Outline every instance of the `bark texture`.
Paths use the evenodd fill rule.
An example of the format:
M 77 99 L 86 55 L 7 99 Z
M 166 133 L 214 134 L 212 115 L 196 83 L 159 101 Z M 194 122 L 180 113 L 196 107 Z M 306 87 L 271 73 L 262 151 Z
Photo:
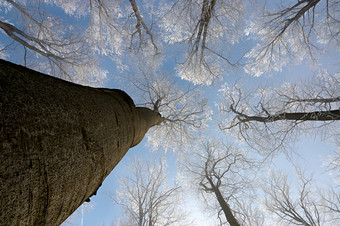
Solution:
M 149 109 L 140 109 L 135 106 L 131 98 L 124 92 L 120 90 L 93 88 L 78 85 L 65 81 L 4 61 L 0 59 L 0 197 L 0 225 L 59 225 L 96 191 L 106 177 L 122 158 L 129 148 L 139 143 L 143 138 L 149 127 L 161 122 L 161 116 Z

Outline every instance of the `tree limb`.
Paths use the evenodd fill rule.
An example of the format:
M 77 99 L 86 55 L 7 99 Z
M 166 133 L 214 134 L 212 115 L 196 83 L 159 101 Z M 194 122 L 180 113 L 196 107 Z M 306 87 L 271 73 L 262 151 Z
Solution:
M 273 122 L 281 120 L 307 121 L 329 121 L 340 120 L 340 110 L 321 111 L 307 112 L 296 112 L 288 113 L 290 112 L 285 112 L 278 114 L 273 115 L 269 115 L 265 117 L 259 116 L 249 116 L 240 112 L 236 111 L 232 105 L 230 108 L 233 113 L 237 114 L 237 119 L 238 117 L 239 122 L 243 123 L 251 121 L 255 121 L 267 123 L 268 122 Z

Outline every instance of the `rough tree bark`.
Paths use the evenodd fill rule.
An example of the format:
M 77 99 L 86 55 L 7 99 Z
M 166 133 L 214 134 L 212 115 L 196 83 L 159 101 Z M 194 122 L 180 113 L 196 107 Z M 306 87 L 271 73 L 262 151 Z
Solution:
M 158 113 L 146 108 L 139 108 L 135 106 L 131 98 L 123 91 L 88 87 L 78 85 L 65 81 L 4 61 L 0 59 L 0 197 L 0 225 L 59 225 L 86 200 L 95 193 L 105 178 L 118 163 L 130 147 L 134 146 L 140 142 L 149 128 L 161 122 L 162 118 Z

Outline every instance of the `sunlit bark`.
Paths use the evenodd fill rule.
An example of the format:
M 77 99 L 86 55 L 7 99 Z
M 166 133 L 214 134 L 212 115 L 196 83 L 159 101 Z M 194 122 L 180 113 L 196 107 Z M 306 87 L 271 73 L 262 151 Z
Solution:
M 0 60 L 0 157 L 1 161 L 0 172 L 1 178 L 0 225 L 59 225 L 86 200 L 97 191 L 104 179 L 118 163 L 130 147 L 139 143 L 150 127 L 161 122 L 161 116 L 149 109 L 136 107 L 130 97 L 124 91 L 86 87 L 78 85 L 54 78 L 5 61 Z

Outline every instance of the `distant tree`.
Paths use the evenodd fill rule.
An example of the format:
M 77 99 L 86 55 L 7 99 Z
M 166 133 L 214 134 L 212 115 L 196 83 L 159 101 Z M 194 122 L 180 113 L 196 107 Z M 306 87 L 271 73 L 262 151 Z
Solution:
M 6 0 L 1 2 L 0 28 L 9 39 L 3 40 L 0 46 L 0 56 L 14 56 L 11 50 L 20 51 L 22 59 L 15 58 L 26 66 L 78 82 L 95 82 L 105 79 L 107 72 L 99 67 L 96 58 L 100 55 L 109 56 L 116 64 L 119 69 L 126 69 L 125 59 L 131 52 L 148 55 L 158 56 L 178 45 L 180 54 L 176 53 L 177 63 L 176 68 L 179 76 L 195 84 L 210 85 L 214 78 L 224 75 L 231 66 L 237 65 L 244 53 L 233 54 L 232 47 L 240 40 L 245 41 L 244 37 L 245 33 L 254 41 L 259 42 L 246 56 L 249 60 L 245 71 L 257 76 L 269 71 L 278 71 L 289 62 L 299 62 L 307 58 L 315 59 L 315 52 L 324 52 L 330 45 L 339 50 L 339 20 L 338 16 L 339 0 L 306 0 L 294 2 L 281 1 L 281 5 L 277 6 L 279 1 L 271 2 L 263 8 L 260 2 L 248 4 L 252 1 L 233 0 L 229 1 L 218 0 L 172 1 L 142 1 L 130 0 L 126 2 L 103 0 L 67 0 L 63 1 L 53 0 L 44 1 Z M 253 15 L 249 20 L 248 26 L 244 34 L 245 15 Z M 53 15 L 55 7 L 61 9 L 60 15 Z M 259 11 L 253 10 L 260 7 Z
M 180 188 L 178 185 L 169 185 L 166 164 L 162 158 L 158 160 L 150 161 L 135 158 L 129 166 L 129 175 L 119 177 L 120 186 L 118 190 L 111 196 L 115 203 L 121 206 L 124 211 L 124 216 L 119 219 L 119 225 L 136 225 L 140 226 L 167 225 L 185 225 L 185 217 L 183 209 L 181 209 Z
M 37 70 L 79 83 L 97 83 L 102 81 L 106 78 L 107 72 L 99 67 L 97 59 L 98 54 L 109 56 L 121 67 L 122 63 L 120 58 L 125 51 L 138 51 L 151 45 L 154 50 L 153 54 L 160 54 L 150 28 L 143 19 L 139 8 L 134 0 L 129 1 L 130 5 L 123 4 L 116 1 L 91 0 L 87 1 L 77 0 L 56 1 L 52 0 L 46 1 L 5 0 L 0 5 L 0 9 L 3 13 L 0 17 L 0 28 L 11 40 L 2 40 L 1 56 L 8 56 L 13 50 L 20 51 L 19 46 L 23 48 L 21 59 L 13 58 L 26 66 L 32 67 Z M 65 14 L 54 15 L 50 8 L 60 7 Z M 153 4 L 142 5 L 150 10 L 148 14 L 152 18 Z M 73 22 L 67 18 L 71 18 L 77 22 Z M 90 20 L 81 19 L 85 17 Z
M 245 154 L 233 147 L 224 145 L 213 141 L 209 141 L 201 146 L 201 151 L 196 152 L 187 159 L 183 167 L 190 179 L 190 184 L 198 189 L 206 203 L 217 216 L 221 225 L 227 223 L 232 226 L 241 225 L 260 225 L 263 220 L 260 213 L 256 208 L 253 201 L 250 203 L 248 202 L 252 192 L 252 184 L 247 176 L 245 172 L 251 168 L 252 164 Z
M 298 187 L 297 191 L 293 190 L 291 185 L 292 183 L 287 181 L 287 175 L 282 173 L 272 172 L 263 183 L 263 190 L 265 194 L 265 204 L 267 211 L 277 216 L 277 221 L 297 225 L 319 226 L 322 225 L 338 225 L 340 222 L 340 202 L 339 189 L 330 187 L 327 189 L 322 190 L 313 184 L 313 181 L 311 177 L 306 177 L 302 172 L 298 172 Z
M 248 27 L 246 31 L 250 38 L 261 41 L 245 56 L 251 60 L 246 67 L 246 71 L 251 74 L 258 76 L 266 72 L 281 71 L 282 67 L 290 63 L 296 64 L 305 59 L 311 59 L 316 62 L 316 54 L 331 50 L 330 46 L 334 46 L 338 51 L 340 46 L 340 25 L 339 10 L 340 2 L 337 0 L 301 0 L 297 1 L 264 1 L 265 6 L 253 11 L 253 16 L 249 21 Z
M 340 140 L 339 136 L 336 136 L 335 138 L 335 142 L 334 142 L 337 148 L 334 152 L 334 153 L 328 156 L 327 157 L 323 164 L 325 166 L 326 166 L 328 173 L 332 176 L 333 176 L 335 181 L 340 184 Z
M 264 164 L 258 165 L 247 157 L 247 152 L 243 150 L 242 152 L 231 146 L 220 145 L 221 143 L 208 142 L 202 145 L 202 152 L 196 152 L 188 158 L 183 166 L 188 177 L 184 177 L 189 181 L 191 187 L 197 187 L 204 200 L 206 206 L 210 208 L 213 213 L 217 214 L 220 225 L 264 225 L 277 223 L 300 225 L 335 225 L 339 224 L 340 218 L 340 198 L 339 187 L 332 185 L 322 185 L 315 183 L 312 177 L 307 177 L 305 173 L 300 170 L 296 170 L 297 174 L 297 182 L 293 183 L 289 181 L 286 175 L 278 171 L 272 171 L 266 175 L 260 174 L 255 178 L 249 178 L 248 174 L 254 176 L 254 171 L 266 169 Z
M 179 84 L 172 76 L 162 73 L 159 69 L 156 60 L 149 58 L 134 56 L 134 67 L 131 68 L 129 73 L 125 74 L 121 77 L 129 86 L 138 106 L 146 107 L 152 109 L 162 115 L 163 123 L 149 131 L 147 136 L 149 143 L 155 150 L 161 148 L 165 150 L 169 149 L 178 150 L 188 149 L 197 135 L 203 128 L 207 127 L 206 122 L 210 120 L 211 113 L 207 105 L 207 99 L 201 96 L 199 87 L 195 86 Z M 131 71 L 133 71 L 133 76 L 130 76 Z
M 9 46 L 12 46 L 13 50 L 17 50 L 19 45 L 23 47 L 22 59 L 20 62 L 26 66 L 30 66 L 40 70 L 46 73 L 52 74 L 65 79 L 73 80 L 79 83 L 84 83 L 95 82 L 106 77 L 107 72 L 98 67 L 92 47 L 91 43 L 89 43 L 87 34 L 77 27 L 65 23 L 59 18 L 53 15 L 47 14 L 45 9 L 41 5 L 41 1 L 21 1 L 5 0 L 0 6 L 3 13 L 0 19 L 0 29 L 13 40 L 8 42 L 7 50 L 12 50 Z
M 211 84 L 212 78 L 222 75 L 224 63 L 232 64 L 229 59 L 229 50 L 226 45 L 231 46 L 236 43 L 241 33 L 240 23 L 243 17 L 244 4 L 240 1 L 218 1 L 214 0 L 161 2 L 129 0 L 127 4 L 119 1 L 97 0 L 82 1 L 78 0 L 72 1 L 68 0 L 64 1 L 51 0 L 45 1 L 5 0 L 0 6 L 3 14 L 0 18 L 0 27 L 12 41 L 4 42 L 2 52 L 10 53 L 8 45 L 13 47 L 17 52 L 19 47 L 23 48 L 22 55 L 25 66 L 32 66 L 45 72 L 78 82 L 83 82 L 103 79 L 107 72 L 99 68 L 95 59 L 100 55 L 110 56 L 120 69 L 125 68 L 124 56 L 128 56 L 130 52 L 152 55 L 159 55 L 163 52 L 163 44 L 188 43 L 188 49 L 178 68 L 179 76 L 196 84 Z M 53 15 L 51 8 L 61 8 L 65 15 Z M 35 62 L 32 56 L 39 57 Z M 77 22 L 71 22 L 70 18 Z
M 233 64 L 229 52 L 231 46 L 237 42 L 242 32 L 242 22 L 244 18 L 244 14 L 245 6 L 244 1 L 234 0 L 230 1 L 216 0 L 201 0 L 187 1 L 180 0 L 169 3 L 165 3 L 162 10 L 161 22 L 160 26 L 162 30 L 164 42 L 173 45 L 178 43 L 187 45 L 187 49 L 184 51 L 184 55 L 177 67 L 178 72 L 180 77 L 196 84 L 201 84 L 210 85 L 213 79 L 222 75 L 225 71 L 225 65 L 229 66 Z
M 246 141 L 250 146 L 268 155 L 268 150 L 272 152 L 278 149 L 283 149 L 288 145 L 293 143 L 303 133 L 313 131 L 326 137 L 340 134 L 338 123 L 340 119 L 340 82 L 339 73 L 331 74 L 324 72 L 306 81 L 302 81 L 298 83 L 286 83 L 279 87 L 275 88 L 265 88 L 244 92 L 237 83 L 231 88 L 226 86 L 221 90 L 223 97 L 220 107 L 222 115 L 227 116 L 220 122 L 220 128 L 226 132 L 231 131 L 241 139 Z
M 138 34 L 138 38 L 139 42 L 137 50 L 138 50 L 149 41 L 154 49 L 154 54 L 159 54 L 159 50 L 157 46 L 155 41 L 154 36 L 151 31 L 152 26 L 155 22 L 151 21 L 150 29 L 149 27 L 144 20 L 143 17 L 147 15 L 152 18 L 154 15 L 156 10 L 152 8 L 157 4 L 155 2 L 151 2 L 145 6 L 150 8 L 149 12 L 145 15 L 141 15 L 139 8 L 135 0 L 129 0 L 129 1 L 134 13 L 136 22 L 135 29 L 130 35 L 131 37 L 131 48 L 133 47 L 134 39 L 135 35 Z M 148 35 L 148 39 L 144 37 Z
M 95 207 L 95 203 L 93 202 L 85 202 L 80 206 L 78 207 L 76 211 L 71 214 L 62 224 L 64 226 L 75 226 L 79 224 L 75 223 L 79 220 L 80 217 L 82 223 L 83 221 L 85 216 Z

